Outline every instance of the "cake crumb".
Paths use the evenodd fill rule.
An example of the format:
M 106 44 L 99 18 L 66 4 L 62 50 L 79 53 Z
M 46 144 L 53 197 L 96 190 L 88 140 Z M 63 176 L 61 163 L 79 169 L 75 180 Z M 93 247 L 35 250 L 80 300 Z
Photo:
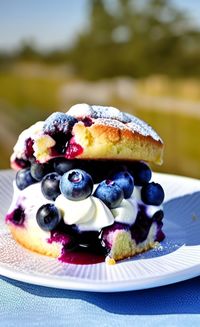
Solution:
M 107 258 L 106 256 L 106 264 L 111 265 L 115 265 L 116 263 L 115 259 L 108 256 Z

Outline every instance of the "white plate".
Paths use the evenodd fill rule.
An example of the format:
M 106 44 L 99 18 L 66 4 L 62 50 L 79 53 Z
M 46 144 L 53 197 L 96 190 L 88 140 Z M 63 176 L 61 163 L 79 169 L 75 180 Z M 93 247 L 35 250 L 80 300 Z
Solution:
M 163 186 L 166 194 L 164 208 L 165 213 L 164 224 L 164 230 L 167 235 L 159 249 L 149 251 L 132 259 L 120 262 L 113 266 L 109 266 L 104 263 L 89 265 L 77 265 L 62 263 L 57 260 L 33 253 L 23 248 L 14 241 L 11 237 L 4 222 L 4 217 L 10 203 L 12 195 L 12 181 L 14 174 L 10 171 L 1 171 L 0 177 L 0 274 L 7 277 L 29 283 L 57 288 L 89 291 L 106 292 L 112 292 L 134 290 L 149 288 L 169 284 L 188 279 L 200 275 L 200 181 L 193 179 L 171 175 L 161 174 L 154 174 L 153 180 L 160 182 Z

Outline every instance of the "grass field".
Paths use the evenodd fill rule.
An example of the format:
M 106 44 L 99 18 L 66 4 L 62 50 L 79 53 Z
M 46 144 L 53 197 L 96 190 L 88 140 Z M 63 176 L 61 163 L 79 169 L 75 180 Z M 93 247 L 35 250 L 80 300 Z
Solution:
M 52 111 L 66 109 L 73 103 L 79 102 L 79 96 L 78 91 L 74 99 L 68 98 L 66 93 L 65 108 L 62 107 L 63 103 L 60 98 L 60 91 L 64 85 L 70 84 L 71 80 L 67 75 L 64 75 L 60 67 L 58 71 L 41 67 L 35 74 L 35 69 L 27 70 L 20 66 L 16 69 L 5 72 L 0 72 L 0 151 L 1 155 L 0 164 L 1 169 L 9 167 L 9 157 L 18 134 L 21 130 L 33 123 L 37 120 L 41 120 L 48 116 Z M 165 151 L 164 164 L 160 167 L 153 167 L 155 170 L 200 178 L 200 149 L 199 145 L 200 133 L 200 111 L 193 116 L 190 112 L 190 108 L 188 103 L 188 112 L 174 109 L 168 110 L 162 108 L 162 100 L 159 108 L 150 104 L 146 105 L 142 105 L 134 101 L 134 96 L 126 101 L 111 94 L 108 104 L 117 106 L 135 114 L 147 121 L 157 130 L 162 137 L 165 143 Z M 188 81 L 171 81 L 163 79 L 153 79 L 150 81 L 139 81 L 134 83 L 141 94 L 150 95 L 155 98 L 170 97 L 198 104 L 200 103 L 200 82 L 192 80 Z

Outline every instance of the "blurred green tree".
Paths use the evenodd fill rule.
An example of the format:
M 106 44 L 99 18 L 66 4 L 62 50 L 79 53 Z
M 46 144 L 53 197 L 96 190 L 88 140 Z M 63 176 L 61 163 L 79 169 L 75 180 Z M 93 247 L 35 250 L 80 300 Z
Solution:
M 37 49 L 34 41 L 32 40 L 28 40 L 30 41 L 23 40 L 25 41 L 22 41 L 18 51 L 17 50 L 16 56 L 20 58 L 21 60 L 30 61 L 39 60 L 41 57 L 41 55 Z
M 168 0 L 145 0 L 141 1 L 133 0 L 119 0 L 112 2 L 113 6 L 108 6 L 109 2 L 101 0 L 89 0 L 90 10 L 90 20 L 88 29 L 82 32 L 70 54 L 71 59 L 76 69 L 78 74 L 87 79 L 96 79 L 106 77 L 111 77 L 121 75 L 127 75 L 135 77 L 141 77 L 156 73 L 161 74 L 167 74 L 173 76 L 180 76 L 200 75 L 200 31 L 191 26 L 188 15 L 178 9 Z

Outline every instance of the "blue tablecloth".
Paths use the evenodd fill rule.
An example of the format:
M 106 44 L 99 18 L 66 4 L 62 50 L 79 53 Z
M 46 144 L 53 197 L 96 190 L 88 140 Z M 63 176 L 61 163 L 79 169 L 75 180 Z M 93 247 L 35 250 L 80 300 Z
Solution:
M 194 278 L 190 280 L 167 286 L 144 290 L 120 293 L 94 293 L 62 290 L 32 285 L 2 277 L 0 279 L 0 326 L 6 327 L 19 326 L 74 326 L 92 326 L 110 327 L 115 326 L 141 326 L 145 327 L 150 326 L 188 326 L 192 327 L 196 326 L 200 327 L 200 277 Z

